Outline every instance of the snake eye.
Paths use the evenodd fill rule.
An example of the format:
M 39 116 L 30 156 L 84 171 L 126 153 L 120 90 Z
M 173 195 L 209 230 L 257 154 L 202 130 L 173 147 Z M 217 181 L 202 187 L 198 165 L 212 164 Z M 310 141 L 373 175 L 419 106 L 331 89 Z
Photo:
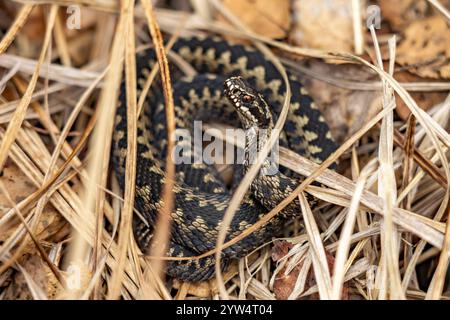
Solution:
M 251 103 L 254 99 L 252 96 L 248 95 L 244 95 L 242 98 L 242 101 L 245 103 Z
M 239 93 L 239 89 L 235 88 L 237 89 L 234 89 L 231 91 L 232 95 L 237 95 Z

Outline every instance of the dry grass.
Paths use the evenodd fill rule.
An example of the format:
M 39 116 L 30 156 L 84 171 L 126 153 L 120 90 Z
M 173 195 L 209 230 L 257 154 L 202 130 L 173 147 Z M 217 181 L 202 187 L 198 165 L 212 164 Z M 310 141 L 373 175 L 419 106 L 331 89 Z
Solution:
M 68 298 L 85 299 L 187 299 L 212 298 L 235 299 L 275 299 L 279 278 L 295 273 L 288 299 L 314 296 L 323 299 L 342 299 L 345 289 L 353 299 L 450 299 L 446 282 L 450 255 L 450 171 L 448 162 L 450 97 L 426 112 L 419 107 L 409 92 L 449 91 L 449 82 L 431 82 L 402 83 L 395 79 L 396 38 L 388 39 L 388 65 L 384 65 L 375 30 L 371 29 L 373 62 L 352 54 L 297 47 L 253 33 L 217 0 L 208 2 L 192 1 L 194 13 L 154 8 L 149 0 L 139 2 L 107 0 L 95 1 L 72 1 L 101 16 L 89 31 L 98 47 L 83 66 L 77 66 L 73 42 L 64 26 L 61 13 L 69 2 L 64 0 L 22 1 L 15 18 L 0 42 L 0 66 L 5 69 L 0 78 L 0 93 L 6 86 L 16 94 L 3 95 L 0 101 L 0 167 L 8 175 L 12 167 L 29 186 L 24 197 L 16 196 L 10 182 L 0 181 L 3 204 L 0 217 L 0 298 L 23 297 L 38 299 Z M 165 204 L 160 213 L 154 237 L 161 244 L 147 253 L 141 253 L 133 239 L 131 221 L 134 205 L 136 165 L 136 120 L 141 111 L 146 91 L 136 92 L 135 51 L 151 42 L 157 53 L 158 65 L 149 75 L 144 87 L 148 89 L 156 75 L 161 77 L 166 105 L 168 134 L 171 138 L 175 128 L 172 91 L 168 63 L 181 63 L 177 57 L 167 53 L 179 35 L 201 33 L 205 30 L 251 42 L 273 62 L 288 85 L 286 67 L 327 83 L 353 90 L 374 90 L 383 93 L 376 115 L 348 137 L 320 166 L 282 147 L 280 151 L 280 164 L 307 177 L 289 196 L 257 223 L 226 243 L 226 231 L 240 202 L 277 137 L 272 136 L 236 190 L 226 211 L 217 242 L 217 248 L 198 257 L 184 258 L 164 258 L 170 227 L 169 214 L 173 207 L 173 181 L 175 167 L 168 156 L 163 196 Z M 190 259 L 214 255 L 220 261 L 220 251 L 254 232 L 296 198 L 301 202 L 302 219 L 287 226 L 285 242 L 290 248 L 274 267 L 270 260 L 272 243 L 265 244 L 223 272 L 217 269 L 217 278 L 199 285 L 164 279 L 164 261 Z M 115 109 L 123 70 L 127 93 L 128 144 L 125 187 L 123 198 L 109 167 L 109 161 Z M 379 77 L 377 81 L 344 80 L 310 70 L 296 62 L 299 56 L 351 63 Z M 40 7 L 49 9 L 39 49 L 33 59 L 6 51 L 14 48 L 32 13 Z M 395 95 L 401 98 L 412 114 L 405 124 L 394 119 Z M 427 287 L 419 286 L 417 266 L 428 262 L 429 283 Z M 289 108 L 289 85 L 283 108 L 275 127 L 282 128 Z M 312 210 L 307 202 L 305 192 L 323 201 L 321 207 Z M 216 137 L 231 143 L 243 144 L 227 138 L 224 125 L 210 123 L 222 133 Z M 210 19 L 213 11 L 219 11 L 231 24 L 226 24 Z M 38 255 L 42 268 L 29 268 L 29 258 Z M 363 35 L 355 31 L 355 48 L 363 50 Z M 437 1 L 429 1 L 445 17 L 449 12 Z M 327 168 L 338 160 L 342 162 L 341 174 Z M 28 292 L 16 292 L 18 281 L 25 282 Z M 173 37 L 164 48 L 161 31 Z M 79 286 L 73 286 L 73 270 L 78 270 Z M 354 30 L 361 30 L 360 19 L 353 17 Z M 363 145 L 368 137 L 375 141 L 373 149 Z M 62 65 L 47 62 L 58 56 Z M 354 1 L 354 11 L 358 12 L 358 1 Z M 142 34 L 149 29 L 150 37 Z M 169 138 L 169 150 L 174 143 Z M 46 281 L 38 281 L 44 274 Z M 399 130 L 406 128 L 404 136 Z

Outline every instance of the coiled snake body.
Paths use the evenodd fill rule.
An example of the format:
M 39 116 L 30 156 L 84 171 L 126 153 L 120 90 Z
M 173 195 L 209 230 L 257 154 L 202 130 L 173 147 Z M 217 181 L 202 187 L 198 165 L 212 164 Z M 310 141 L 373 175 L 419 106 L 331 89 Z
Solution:
M 177 128 L 194 130 L 194 120 L 222 122 L 256 132 L 262 129 L 270 129 L 281 109 L 286 89 L 279 72 L 258 50 L 242 45 L 234 45 L 217 37 L 195 38 L 178 39 L 172 50 L 195 68 L 198 74 L 190 78 L 184 78 L 180 70 L 171 63 L 171 68 Z M 168 256 L 196 256 L 214 248 L 222 219 L 232 194 L 213 165 L 202 163 L 177 165 L 174 192 L 174 209 L 172 213 L 172 231 Z M 152 228 L 162 204 L 161 194 L 164 177 L 164 161 L 167 150 L 167 138 L 164 100 L 159 82 L 153 84 L 147 96 L 143 111 L 139 118 L 137 140 L 138 144 L 135 207 L 140 214 L 135 216 L 133 225 L 136 240 L 144 253 L 151 243 Z M 293 75 L 289 75 L 292 94 L 289 113 L 281 137 L 281 144 L 317 162 L 324 160 L 336 149 L 327 125 L 311 98 Z M 280 172 L 275 175 L 257 175 L 234 217 L 225 240 L 230 240 L 255 223 L 295 189 L 299 182 L 299 177 L 291 177 Z M 242 257 L 275 235 L 288 220 L 300 214 L 300 208 L 297 202 L 293 202 L 267 224 L 239 242 L 223 250 L 221 259 L 224 267 L 233 258 Z M 125 85 L 122 85 L 116 119 L 112 160 L 120 186 L 124 187 L 125 156 L 127 146 Z M 190 281 L 208 280 L 214 273 L 214 257 L 210 256 L 199 260 L 169 261 L 166 272 L 171 276 Z M 137 55 L 138 89 L 139 94 L 155 61 L 153 50 L 148 50 Z M 245 162 L 242 169 L 248 169 Z M 191 157 L 195 154 L 182 154 Z

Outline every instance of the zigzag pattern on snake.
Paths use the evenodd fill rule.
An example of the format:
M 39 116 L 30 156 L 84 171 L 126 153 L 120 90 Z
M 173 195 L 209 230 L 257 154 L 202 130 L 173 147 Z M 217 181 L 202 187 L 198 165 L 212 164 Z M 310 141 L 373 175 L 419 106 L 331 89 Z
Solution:
M 258 128 L 258 124 L 246 123 L 244 109 L 254 115 L 269 116 L 271 123 L 275 121 L 281 109 L 286 90 L 281 76 L 275 67 L 262 53 L 251 47 L 238 44 L 232 44 L 218 37 L 195 37 L 178 39 L 172 50 L 195 68 L 198 74 L 187 79 L 174 63 L 170 63 L 173 88 L 177 128 L 193 130 L 194 120 L 221 122 L 231 125 Z M 214 165 L 202 164 L 180 164 L 176 166 L 176 183 L 174 189 L 174 208 L 172 215 L 171 237 L 168 256 L 196 256 L 214 248 L 222 219 L 232 194 Z M 135 215 L 133 227 L 136 239 L 142 251 L 146 252 L 151 244 L 152 228 L 162 204 L 161 193 L 164 180 L 164 161 L 167 150 L 167 140 L 165 108 L 160 81 L 155 81 L 148 93 L 143 112 L 139 117 L 137 139 L 138 145 L 135 208 L 141 215 Z M 312 99 L 295 76 L 289 74 L 292 94 L 288 116 L 279 143 L 318 163 L 324 160 L 336 149 L 327 124 Z M 234 216 L 225 241 L 228 241 L 256 222 L 293 191 L 301 181 L 301 177 L 280 172 L 273 176 L 258 175 Z M 288 220 L 301 214 L 298 201 L 294 201 L 262 228 L 222 252 L 223 269 L 231 259 L 242 257 L 276 235 Z M 125 84 L 122 84 L 115 124 L 113 143 L 112 162 L 120 187 L 124 188 L 124 172 L 127 143 L 126 96 Z M 214 257 L 210 256 L 199 260 L 171 261 L 167 264 L 167 272 L 170 276 L 189 281 L 198 281 L 208 279 L 214 275 Z M 149 49 L 137 54 L 137 79 L 139 96 L 150 71 L 156 62 L 153 50 Z M 243 86 L 252 99 L 239 100 L 229 92 L 227 97 L 223 89 L 228 78 L 239 76 L 234 84 Z M 242 166 L 236 166 L 236 175 L 242 174 Z M 241 105 L 250 102 L 246 108 L 238 109 L 239 101 Z M 248 168 L 244 165 L 243 172 Z

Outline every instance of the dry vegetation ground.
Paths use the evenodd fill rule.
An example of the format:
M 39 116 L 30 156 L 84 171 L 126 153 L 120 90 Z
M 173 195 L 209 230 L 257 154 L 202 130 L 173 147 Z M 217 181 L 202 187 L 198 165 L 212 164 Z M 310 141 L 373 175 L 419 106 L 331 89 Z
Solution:
M 157 1 L 153 8 L 151 1 L 115 0 L 9 0 L 0 2 L 0 214 L 0 299 L 134 299 L 141 298 L 186 299 L 213 298 L 250 299 L 450 299 L 449 269 L 450 245 L 449 165 L 450 69 L 450 2 L 426 0 L 333 1 L 279 0 L 239 1 L 225 0 Z M 162 250 L 152 252 L 145 258 L 134 243 L 130 224 L 133 210 L 135 162 L 133 134 L 129 143 L 126 191 L 120 191 L 109 167 L 109 152 L 118 88 L 125 69 L 129 97 L 129 132 L 135 132 L 136 120 L 142 101 L 135 89 L 134 51 L 151 44 L 157 50 L 160 68 L 152 76 L 168 77 L 167 59 L 163 49 L 182 34 L 213 33 L 256 45 L 282 68 L 299 73 L 323 112 L 340 147 L 329 159 L 319 166 L 285 149 L 281 149 L 281 164 L 308 177 L 286 200 L 268 214 L 268 218 L 277 214 L 287 202 L 299 196 L 303 218 L 288 225 L 284 236 L 262 246 L 211 281 L 202 283 L 184 283 L 162 277 Z M 170 81 L 163 81 L 168 111 L 168 130 L 173 131 Z M 155 237 L 167 241 L 168 220 L 160 219 Z M 312 210 L 304 199 L 306 191 L 322 200 L 320 207 Z M 230 203 L 225 220 L 231 218 L 243 192 L 237 192 Z M 245 191 L 257 169 L 255 165 L 238 188 Z M 162 213 L 170 211 L 171 185 L 167 183 L 164 195 L 167 204 Z M 326 169 L 337 159 L 339 163 L 338 173 Z M 79 11 L 81 19 L 79 28 L 73 28 Z M 374 22 L 376 28 L 366 28 L 367 20 Z M 217 243 L 224 243 L 224 227 Z M 173 175 L 173 166 L 168 163 L 168 176 Z M 252 232 L 261 225 L 262 221 L 245 232 Z M 321 182 L 322 188 L 311 184 L 314 180 Z

